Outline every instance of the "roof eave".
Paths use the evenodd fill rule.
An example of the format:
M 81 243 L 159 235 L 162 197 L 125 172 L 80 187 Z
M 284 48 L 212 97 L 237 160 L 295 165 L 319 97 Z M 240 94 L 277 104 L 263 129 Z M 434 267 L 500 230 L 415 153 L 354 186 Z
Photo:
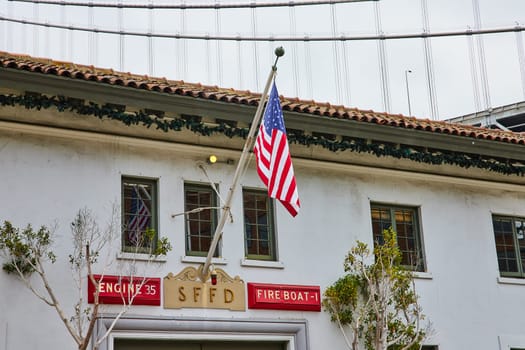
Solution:
M 233 120 L 249 124 L 255 112 L 255 106 L 166 93 L 106 84 L 102 83 L 43 74 L 14 69 L 0 68 L 0 87 L 23 91 L 28 91 L 45 94 L 59 95 L 99 102 L 105 102 L 145 109 L 149 109 L 183 114 L 198 115 Z M 371 140 L 458 152 L 525 161 L 525 146 L 491 140 L 433 132 L 352 120 L 321 116 L 308 113 L 284 111 L 286 122 L 288 128 Z

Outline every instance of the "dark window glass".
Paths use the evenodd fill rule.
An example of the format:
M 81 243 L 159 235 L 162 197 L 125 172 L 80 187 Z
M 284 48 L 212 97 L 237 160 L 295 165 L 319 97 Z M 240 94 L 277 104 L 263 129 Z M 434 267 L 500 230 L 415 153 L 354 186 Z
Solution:
M 525 277 L 525 218 L 520 218 L 497 216 L 493 216 L 493 225 L 498 265 L 501 276 L 506 276 Z
M 150 253 L 154 250 L 158 232 L 157 223 L 157 190 L 156 181 L 143 179 L 123 177 L 121 189 L 122 193 L 122 251 L 129 252 Z M 152 237 L 145 234 L 147 230 L 153 230 L 153 235 Z
M 185 184 L 185 202 L 186 222 L 186 254 L 192 256 L 207 256 L 215 232 L 217 221 L 217 204 L 216 195 L 212 187 L 208 185 Z M 218 257 L 218 248 L 214 254 Z
M 248 189 L 243 189 L 243 203 L 245 231 L 245 256 L 250 259 L 263 260 L 276 260 L 274 225 L 273 218 L 273 202 L 264 191 Z
M 383 231 L 391 227 L 396 231 L 397 235 L 398 246 L 402 254 L 402 264 L 417 271 L 424 271 L 424 261 L 418 222 L 417 217 L 418 212 L 416 208 L 384 205 L 376 204 L 371 204 L 371 210 L 372 226 L 374 241 L 375 244 L 383 244 Z

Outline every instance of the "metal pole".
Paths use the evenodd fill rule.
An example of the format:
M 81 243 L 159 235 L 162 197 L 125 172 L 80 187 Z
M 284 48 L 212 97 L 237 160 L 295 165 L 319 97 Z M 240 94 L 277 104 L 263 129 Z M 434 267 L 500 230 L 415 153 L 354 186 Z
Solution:
M 202 282 L 206 281 L 212 258 L 217 246 L 218 242 L 222 235 L 222 231 L 227 218 L 229 217 L 230 207 L 234 193 L 238 184 L 240 177 L 247 165 L 249 153 L 253 147 L 255 140 L 254 136 L 259 126 L 265 102 L 268 95 L 268 91 L 277 69 L 276 65 L 279 58 L 284 55 L 284 51 L 282 47 L 280 47 L 275 50 L 276 59 L 272 67 L 265 86 L 253 120 L 242 152 L 229 190 L 223 206 L 221 210 L 221 215 L 215 231 L 214 236 L 209 249 L 206 260 L 202 268 L 200 278 Z
M 411 107 L 410 94 L 409 90 L 408 77 L 408 73 L 412 73 L 412 71 L 410 70 L 405 70 L 405 82 L 406 86 L 407 98 L 408 106 L 409 116 L 412 116 Z

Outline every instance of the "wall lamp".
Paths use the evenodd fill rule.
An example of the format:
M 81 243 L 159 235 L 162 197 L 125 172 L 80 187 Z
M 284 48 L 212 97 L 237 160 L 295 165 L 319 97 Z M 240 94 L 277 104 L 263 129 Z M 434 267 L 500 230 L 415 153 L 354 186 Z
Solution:
M 219 159 L 216 155 L 212 154 L 207 157 L 206 162 L 209 164 L 221 163 L 225 163 L 229 165 L 233 165 L 234 164 L 234 160 L 230 158 L 229 158 L 222 160 L 223 159 L 219 160 Z
M 209 164 L 213 164 L 217 162 L 217 156 L 213 155 L 209 155 L 207 159 L 207 163 Z
M 211 284 L 213 285 L 217 285 L 217 270 L 216 272 L 215 267 L 214 269 L 213 267 L 210 275 L 211 279 Z

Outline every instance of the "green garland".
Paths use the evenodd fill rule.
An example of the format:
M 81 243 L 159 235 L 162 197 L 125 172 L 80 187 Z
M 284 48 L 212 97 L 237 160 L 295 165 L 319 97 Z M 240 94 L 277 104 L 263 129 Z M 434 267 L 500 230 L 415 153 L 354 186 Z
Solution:
M 141 111 L 131 112 L 123 111 L 116 106 L 107 104 L 101 106 L 95 103 L 59 96 L 49 97 L 37 94 L 11 95 L 0 95 L 0 106 L 23 106 L 28 109 L 44 109 L 55 108 L 60 112 L 69 111 L 80 115 L 93 116 L 103 119 L 117 120 L 128 126 L 133 125 L 142 125 L 148 128 L 152 126 L 165 132 L 188 129 L 195 133 L 205 136 L 216 134 L 223 134 L 230 138 L 237 137 L 246 138 L 250 129 L 233 127 L 224 123 L 212 126 L 191 118 L 166 118 Z M 373 154 L 379 157 L 393 157 L 399 159 L 409 159 L 417 162 L 435 165 L 447 164 L 467 168 L 475 167 L 507 175 L 516 175 L 523 176 L 525 172 L 525 166 L 520 163 L 514 165 L 510 159 L 500 160 L 475 154 L 467 154 L 458 152 L 411 147 L 406 145 L 397 145 L 375 141 L 371 142 L 360 138 L 343 138 L 343 140 L 331 140 L 322 136 L 308 135 L 298 132 L 290 131 L 288 135 L 288 142 L 308 146 L 320 146 L 333 152 L 348 150 L 352 152 Z

